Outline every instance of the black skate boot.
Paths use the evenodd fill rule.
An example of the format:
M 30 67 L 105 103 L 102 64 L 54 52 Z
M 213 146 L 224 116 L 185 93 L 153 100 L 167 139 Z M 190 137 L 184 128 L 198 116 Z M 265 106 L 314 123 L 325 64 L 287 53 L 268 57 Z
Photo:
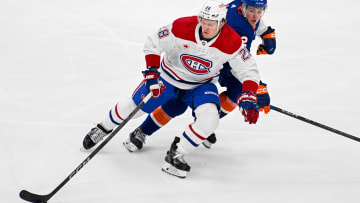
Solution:
M 142 149 L 143 145 L 145 142 L 147 135 L 141 131 L 143 130 L 139 127 L 134 130 L 134 131 L 129 134 L 129 138 L 124 142 L 123 141 L 123 145 L 130 151 L 128 152 L 134 152 L 139 150 Z
M 202 144 L 207 148 L 210 149 L 212 145 L 216 143 L 217 139 L 216 138 L 215 133 L 212 133 L 211 135 L 206 138 L 206 140 L 204 140 Z
M 180 141 L 180 137 L 175 137 L 175 138 L 172 144 L 169 151 L 167 151 L 167 154 L 165 158 L 165 163 L 162 168 L 163 171 L 170 174 L 181 178 L 185 178 L 187 174 L 190 170 L 190 166 L 188 165 L 184 159 L 184 154 L 181 153 L 177 151 L 178 146 L 177 145 Z
M 89 149 L 96 145 L 99 142 L 107 135 L 112 132 L 111 131 L 107 131 L 104 127 L 99 124 L 97 124 L 97 126 L 91 129 L 91 131 L 87 134 L 83 140 L 83 146 L 85 149 Z

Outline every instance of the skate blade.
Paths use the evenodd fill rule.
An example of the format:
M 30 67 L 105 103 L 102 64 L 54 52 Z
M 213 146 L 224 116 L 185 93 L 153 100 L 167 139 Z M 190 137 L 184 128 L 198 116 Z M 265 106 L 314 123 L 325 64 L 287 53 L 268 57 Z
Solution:
M 132 142 L 128 141 L 129 142 L 126 141 L 124 142 L 123 143 L 123 144 L 125 147 L 129 152 L 133 152 L 138 151 L 138 149 Z
M 162 172 L 163 171 L 171 175 L 173 175 L 180 178 L 186 178 L 187 172 L 182 170 L 180 170 L 176 168 L 170 164 L 166 162 L 163 166 L 162 168 Z
M 208 141 L 206 140 L 202 142 L 203 146 L 207 148 L 208 149 L 210 149 L 212 145 L 213 144 Z

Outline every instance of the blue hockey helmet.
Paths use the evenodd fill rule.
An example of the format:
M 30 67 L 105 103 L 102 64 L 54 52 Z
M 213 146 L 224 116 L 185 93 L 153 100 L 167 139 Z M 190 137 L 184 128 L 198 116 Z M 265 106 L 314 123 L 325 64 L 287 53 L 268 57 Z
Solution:
M 246 6 L 250 6 L 256 8 L 264 8 L 264 10 L 267 6 L 267 0 L 242 0 L 242 1 Z

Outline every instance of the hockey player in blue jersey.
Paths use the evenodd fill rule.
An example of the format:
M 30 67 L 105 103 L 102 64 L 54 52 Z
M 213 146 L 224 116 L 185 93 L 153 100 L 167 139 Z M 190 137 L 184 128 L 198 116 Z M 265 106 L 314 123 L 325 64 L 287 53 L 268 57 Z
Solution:
M 241 36 L 242 40 L 246 45 L 248 50 L 251 50 L 251 45 L 256 36 L 261 37 L 263 43 L 258 46 L 257 55 L 273 54 L 276 48 L 275 30 L 269 26 L 266 25 L 261 17 L 263 16 L 267 6 L 267 0 L 236 0 L 228 4 L 227 23 Z M 177 99 L 167 102 L 150 114 L 142 124 L 130 134 L 129 138 L 124 142 L 124 146 L 131 152 L 136 151 L 142 148 L 147 136 L 151 135 L 156 131 L 166 124 L 173 118 L 185 112 L 188 107 L 184 103 Z M 242 91 L 242 85 L 234 76 L 229 63 L 226 63 L 220 73 L 219 82 L 221 86 L 226 87 L 226 90 L 220 94 L 221 109 L 220 116 L 222 118 L 232 111 L 237 107 L 237 99 Z M 266 84 L 261 82 L 256 93 L 257 95 L 257 102 L 260 110 L 267 114 L 270 110 L 270 98 L 267 89 Z M 203 143 L 204 146 L 210 148 L 211 144 L 216 143 L 216 138 L 213 132 Z M 253 121 L 247 121 L 252 125 Z

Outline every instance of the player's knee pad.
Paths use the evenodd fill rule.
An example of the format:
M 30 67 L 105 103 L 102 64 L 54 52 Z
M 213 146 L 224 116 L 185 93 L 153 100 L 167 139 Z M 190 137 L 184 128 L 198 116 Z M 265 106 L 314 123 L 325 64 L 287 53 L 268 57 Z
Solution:
M 183 134 L 184 139 L 181 139 L 179 149 L 185 153 L 191 151 L 196 147 L 200 145 L 209 135 L 215 131 L 219 123 L 219 115 L 217 105 L 213 103 L 207 103 L 202 105 L 201 105 L 195 109 L 196 120 L 186 128 Z
M 194 129 L 198 130 L 205 138 L 209 135 L 215 131 L 219 124 L 219 112 L 217 107 L 216 104 L 212 103 L 208 103 L 201 105 L 195 109 L 196 120 L 193 125 L 192 125 Z

